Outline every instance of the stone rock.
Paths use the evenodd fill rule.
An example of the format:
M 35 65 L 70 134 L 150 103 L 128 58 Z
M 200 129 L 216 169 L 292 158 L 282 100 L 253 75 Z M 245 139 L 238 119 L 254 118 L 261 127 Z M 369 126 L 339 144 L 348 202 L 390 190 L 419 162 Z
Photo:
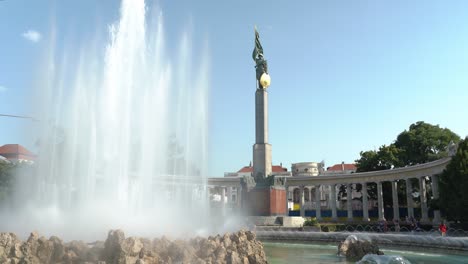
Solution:
M 0 233 L 0 260 L 1 262 L 6 261 L 6 260 L 9 256 L 12 249 L 13 248 L 20 242 L 16 235 L 12 233 Z
M 123 255 L 122 257 L 122 247 L 121 245 L 125 239 L 124 231 L 120 230 L 113 230 L 109 231 L 108 236 L 104 244 L 104 249 L 103 256 L 104 260 L 108 263 L 122 263 L 125 259 Z
M 207 258 L 213 254 L 217 247 L 216 243 L 213 241 L 208 240 L 205 240 L 201 241 L 200 247 L 197 253 L 198 256 L 203 259 Z
M 73 263 L 78 262 L 78 257 L 76 253 L 74 251 L 70 250 L 64 254 L 64 255 L 62 259 L 64 263 L 71 264 Z
M 87 260 L 92 262 L 95 263 L 102 259 L 104 259 L 103 252 L 105 248 L 104 243 L 105 242 L 98 241 L 94 243 L 94 244 L 89 250 L 88 249 Z
M 88 245 L 82 241 L 72 241 L 69 243 L 65 244 L 66 251 L 70 251 L 74 252 L 76 256 L 80 261 L 84 261 L 88 259 L 88 255 L 89 249 Z
M 54 244 L 53 242 L 48 240 L 44 237 L 40 237 L 37 241 L 38 241 L 37 253 L 36 254 L 41 263 L 51 263 L 52 261 L 52 257 L 54 253 Z
M 243 262 L 239 256 L 239 254 L 238 253 L 234 251 L 235 252 L 230 252 L 226 257 L 226 263 L 229 264 L 242 264 Z
M 14 234 L 6 233 L 0 233 L 0 263 L 37 264 L 47 263 L 56 264 L 73 264 L 77 263 L 88 264 L 125 264 L 182 263 L 193 263 L 197 264 L 216 263 L 246 264 L 251 263 L 267 263 L 262 243 L 256 240 L 254 233 L 247 231 L 240 231 L 236 233 L 212 236 L 207 238 L 198 237 L 187 240 L 170 240 L 165 237 L 152 240 L 134 237 L 125 238 L 125 234 L 120 230 L 111 230 L 105 242 L 95 242 L 88 245 L 82 241 L 72 241 L 66 244 L 59 238 L 54 236 L 49 239 L 40 236 L 34 231 L 25 242 L 20 241 Z
M 54 248 L 51 258 L 51 262 L 53 263 L 60 262 L 65 254 L 65 246 L 63 245 L 63 241 L 59 238 L 55 236 L 53 236 L 49 238 L 49 241 L 52 242 L 53 246 L 53 250 Z
M 358 261 L 362 259 L 365 255 L 370 254 L 383 255 L 383 252 L 379 250 L 379 248 L 377 244 L 369 240 L 363 239 L 364 238 L 359 238 L 354 235 L 351 235 L 346 238 L 346 240 L 342 242 L 338 245 L 338 255 L 345 256 L 348 261 Z
M 11 257 L 20 259 L 24 256 L 23 255 L 21 248 L 21 242 L 17 242 L 11 249 L 10 254 Z
M 142 242 L 139 238 L 134 237 L 130 237 L 122 241 L 121 245 L 121 249 L 124 251 L 125 255 L 128 255 L 134 257 L 138 256 L 141 251 L 144 247 L 144 246 Z

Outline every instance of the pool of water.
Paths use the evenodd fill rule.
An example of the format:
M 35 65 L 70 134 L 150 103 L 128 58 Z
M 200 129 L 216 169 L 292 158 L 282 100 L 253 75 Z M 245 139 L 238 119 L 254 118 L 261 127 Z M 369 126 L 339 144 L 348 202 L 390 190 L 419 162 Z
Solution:
M 338 246 L 330 244 L 313 244 L 270 242 L 263 242 L 265 251 L 267 256 L 268 262 L 274 264 L 286 263 L 290 264 L 295 263 L 306 263 L 310 264 L 315 263 L 325 264 L 330 263 L 355 263 L 353 262 L 348 262 L 343 258 L 336 255 Z M 404 257 L 413 264 L 441 264 L 445 263 L 450 264 L 464 264 L 468 263 L 468 255 L 463 255 L 436 253 L 431 253 L 431 250 L 427 249 L 421 249 L 421 251 L 407 251 L 391 249 L 381 248 L 385 255 L 400 255 Z

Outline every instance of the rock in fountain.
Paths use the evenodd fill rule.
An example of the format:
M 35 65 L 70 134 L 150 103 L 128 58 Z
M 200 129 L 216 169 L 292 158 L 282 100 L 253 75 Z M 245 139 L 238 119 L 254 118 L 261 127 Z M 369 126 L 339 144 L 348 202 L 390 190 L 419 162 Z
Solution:
M 362 259 L 365 255 L 370 254 L 383 255 L 384 253 L 380 251 L 378 245 L 370 240 L 359 237 L 359 238 L 355 235 L 350 235 L 342 242 L 338 246 L 338 254 L 341 256 L 345 256 L 347 260 L 353 261 L 357 261 Z
M 233 264 L 250 263 L 267 263 L 262 243 L 256 239 L 255 234 L 249 231 L 240 231 L 235 233 L 213 236 L 206 238 L 197 237 L 186 240 L 176 240 L 172 241 L 164 237 L 152 240 L 144 238 L 132 237 L 125 238 L 125 234 L 120 230 L 111 230 L 105 242 L 98 241 L 90 245 L 80 241 L 74 241 L 64 244 L 61 239 L 54 236 L 48 239 L 33 232 L 25 243 L 12 233 L 0 233 L 0 263 L 29 263 L 33 264 L 48 263 L 74 263 L 121 264 L 182 263 L 229 263 Z

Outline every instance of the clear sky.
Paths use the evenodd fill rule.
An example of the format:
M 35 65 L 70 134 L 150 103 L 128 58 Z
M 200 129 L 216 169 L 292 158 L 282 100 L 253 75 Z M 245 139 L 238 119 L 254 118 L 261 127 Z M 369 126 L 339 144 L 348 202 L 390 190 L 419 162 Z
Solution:
M 463 137 L 468 133 L 468 1 L 340 1 L 336 0 L 310 1 L 177 1 L 163 0 L 155 2 L 162 10 L 169 41 L 176 41 L 189 24 L 193 29 L 196 44 L 208 39 L 212 63 L 210 101 L 210 155 L 209 170 L 210 176 L 222 176 L 225 171 L 236 171 L 251 161 L 254 138 L 254 110 L 255 70 L 251 55 L 254 43 L 254 24 L 258 27 L 272 79 L 269 95 L 270 141 L 273 148 L 273 163 L 289 167 L 292 162 L 315 161 L 325 160 L 327 167 L 342 161 L 352 162 L 359 157 L 359 152 L 391 143 L 401 131 L 408 128 L 410 124 L 420 120 L 446 127 Z M 47 40 L 54 28 L 58 47 L 65 44 L 70 49 L 79 49 L 80 45 L 96 35 L 106 38 L 108 25 L 118 19 L 120 3 L 116 0 L 45 1 L 15 0 L 2 0 L 0 6 L 0 114 L 33 115 L 28 108 L 28 97 L 42 61 Z M 33 149 L 32 141 L 24 136 L 28 120 L 0 118 L 0 144 L 19 143 Z

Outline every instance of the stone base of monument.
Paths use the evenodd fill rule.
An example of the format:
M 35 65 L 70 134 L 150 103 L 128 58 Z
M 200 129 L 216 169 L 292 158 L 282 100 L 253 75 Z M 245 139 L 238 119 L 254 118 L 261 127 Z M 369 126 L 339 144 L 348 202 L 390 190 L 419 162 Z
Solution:
M 286 201 L 286 189 L 279 187 L 269 186 L 262 188 L 255 188 L 246 193 L 244 197 L 244 204 L 246 208 L 248 215 L 253 216 L 284 216 L 287 214 Z

